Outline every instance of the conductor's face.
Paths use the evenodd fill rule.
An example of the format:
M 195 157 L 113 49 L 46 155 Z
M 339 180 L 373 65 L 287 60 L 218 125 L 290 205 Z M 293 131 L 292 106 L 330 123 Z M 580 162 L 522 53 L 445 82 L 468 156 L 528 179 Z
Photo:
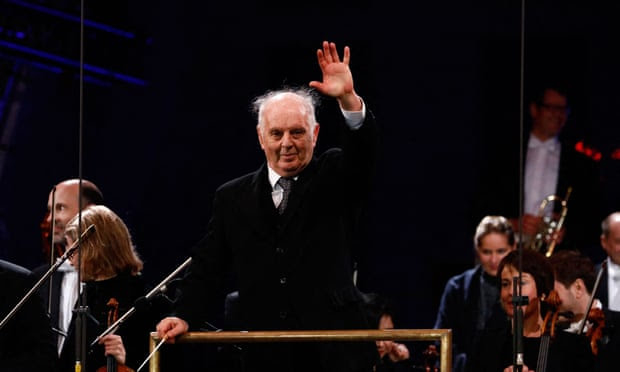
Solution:
M 275 172 L 284 177 L 292 177 L 297 175 L 305 168 L 312 158 L 314 148 L 317 140 L 319 129 L 318 123 L 312 130 L 307 121 L 306 108 L 297 96 L 291 94 L 277 99 L 267 104 L 263 113 L 263 123 L 257 127 L 258 136 L 261 147 L 264 151 L 268 164 Z

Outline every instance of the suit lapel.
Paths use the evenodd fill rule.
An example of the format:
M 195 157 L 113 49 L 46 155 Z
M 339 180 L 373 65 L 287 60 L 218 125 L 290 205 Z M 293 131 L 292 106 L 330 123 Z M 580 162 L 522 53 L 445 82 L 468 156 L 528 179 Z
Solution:
M 556 195 L 564 199 L 566 193 L 569 186 L 570 174 L 569 175 L 570 170 L 569 165 L 571 162 L 569 158 L 571 156 L 570 151 L 566 150 L 570 147 L 562 142 L 560 146 L 561 149 L 558 176 L 556 191 Z
M 294 219 L 297 214 L 306 195 L 312 187 L 314 177 L 314 173 L 316 173 L 316 161 L 313 157 L 311 161 L 301 173 L 295 182 L 289 196 L 287 207 L 280 220 L 280 224 L 282 231 L 285 231 L 290 222 Z
M 262 234 L 272 234 L 277 217 L 277 211 L 273 203 L 272 194 L 272 188 L 268 180 L 267 172 L 267 168 L 264 163 L 261 168 L 253 174 L 247 190 L 243 190 L 239 194 L 237 201 L 240 213 L 244 214 L 248 222 L 254 226 L 255 230 Z
M 58 329 L 59 327 L 59 304 L 62 282 L 64 276 L 64 272 L 58 271 L 51 277 L 53 278 L 52 285 L 52 291 L 50 312 L 50 316 L 52 320 L 53 326 Z

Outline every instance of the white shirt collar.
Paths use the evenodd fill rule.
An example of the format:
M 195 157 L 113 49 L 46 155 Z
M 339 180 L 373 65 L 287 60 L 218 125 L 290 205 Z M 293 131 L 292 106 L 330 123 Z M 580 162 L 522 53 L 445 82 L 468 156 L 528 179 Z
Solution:
M 607 261 L 607 265 L 608 277 L 611 279 L 620 279 L 620 265 L 616 264 L 612 260 L 608 258 Z
M 528 147 L 531 148 L 543 147 L 550 151 L 554 152 L 558 150 L 559 150 L 560 146 L 559 139 L 556 137 L 551 138 L 545 141 L 542 141 L 535 136 L 534 135 L 530 135 L 528 143 Z
M 59 266 L 57 270 L 61 272 L 72 272 L 77 270 L 70 264 L 70 263 L 68 259 L 67 259 Z M 57 262 L 61 259 L 60 258 L 56 258 Z
M 282 177 L 277 173 L 268 165 L 267 164 L 268 170 L 268 179 L 273 190 L 274 189 L 281 187 L 277 185 L 277 181 Z M 299 176 L 296 176 L 292 179 L 297 180 Z

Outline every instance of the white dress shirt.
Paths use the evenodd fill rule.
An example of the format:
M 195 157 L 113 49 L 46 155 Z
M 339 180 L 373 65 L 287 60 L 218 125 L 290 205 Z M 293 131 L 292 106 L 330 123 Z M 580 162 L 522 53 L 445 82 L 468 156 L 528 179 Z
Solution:
M 609 259 L 607 259 L 607 269 L 608 291 L 609 309 L 615 311 L 620 311 L 620 265 L 613 262 Z
M 527 152 L 525 169 L 524 208 L 526 214 L 538 215 L 541 202 L 548 196 L 555 194 L 557 186 L 560 158 L 561 147 L 559 141 L 556 137 L 547 140 L 543 142 L 538 139 L 534 135 L 530 135 Z M 553 203 L 548 203 L 549 210 L 553 209 Z
M 78 274 L 76 269 L 67 261 L 65 261 L 59 266 L 58 271 L 63 272 L 59 301 L 59 321 L 58 325 L 60 330 L 66 334 L 70 325 L 73 314 L 73 310 L 77 300 Z M 65 336 L 59 334 L 57 349 L 60 356 L 65 340 Z

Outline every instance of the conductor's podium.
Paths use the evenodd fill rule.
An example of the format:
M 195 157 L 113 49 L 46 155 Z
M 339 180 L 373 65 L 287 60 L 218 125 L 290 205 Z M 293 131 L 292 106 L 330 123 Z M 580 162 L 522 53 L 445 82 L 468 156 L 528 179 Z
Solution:
M 392 329 L 388 330 L 359 330 L 299 331 L 258 331 L 244 332 L 234 331 L 190 332 L 176 338 L 176 344 L 191 343 L 245 343 L 268 342 L 303 342 L 364 341 L 390 340 L 399 341 L 440 341 L 440 370 L 450 372 L 452 361 L 452 333 L 450 329 Z M 160 359 L 159 350 L 153 352 L 160 340 L 154 331 L 150 335 L 150 351 L 153 355 L 149 362 L 149 372 L 160 372 Z

